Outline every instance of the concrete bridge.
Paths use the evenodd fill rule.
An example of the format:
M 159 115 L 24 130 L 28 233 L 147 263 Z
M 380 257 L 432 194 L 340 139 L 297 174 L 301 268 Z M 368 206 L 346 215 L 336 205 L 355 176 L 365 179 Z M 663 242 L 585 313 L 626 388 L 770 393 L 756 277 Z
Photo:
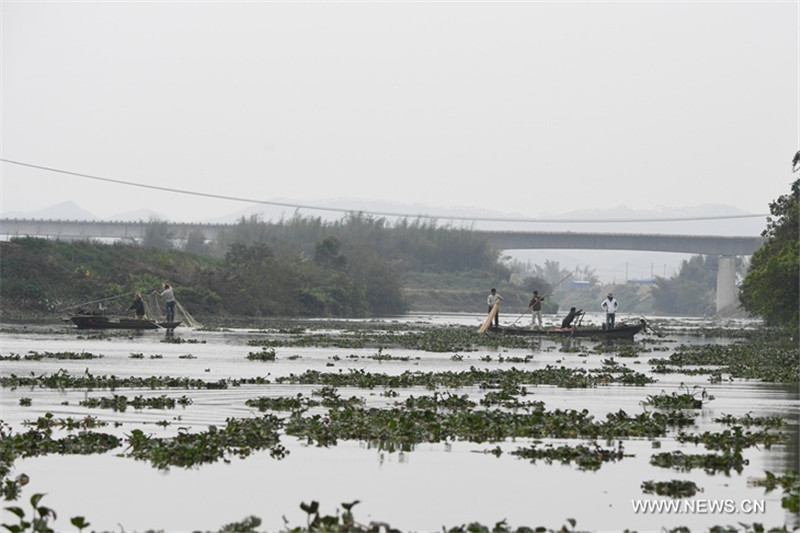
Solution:
M 737 300 L 735 281 L 735 256 L 750 256 L 763 244 L 763 237 L 695 236 L 689 235 L 615 234 L 564 232 L 536 232 L 478 231 L 488 237 L 494 246 L 501 250 L 540 249 L 614 250 L 654 251 L 718 256 L 719 262 L 717 277 L 717 311 L 735 304 Z M 149 222 L 113 222 L 15 219 L 0 219 L 0 235 L 4 238 L 27 236 L 35 236 L 68 240 L 82 240 L 103 239 L 141 241 L 145 235 Z M 222 230 L 231 226 L 224 224 L 169 223 L 169 229 L 175 238 L 184 239 L 193 231 L 201 231 L 207 240 L 216 240 Z
M 67 240 L 84 240 L 103 239 L 126 240 L 138 241 L 144 238 L 150 222 L 142 221 L 129 222 L 123 221 L 95 221 L 61 220 L 17 219 L 0 218 L 0 236 L 5 238 L 19 236 L 35 236 Z M 194 230 L 202 231 L 207 240 L 216 240 L 221 230 L 230 226 L 222 224 L 177 223 L 169 222 L 169 229 L 176 239 L 184 239 Z

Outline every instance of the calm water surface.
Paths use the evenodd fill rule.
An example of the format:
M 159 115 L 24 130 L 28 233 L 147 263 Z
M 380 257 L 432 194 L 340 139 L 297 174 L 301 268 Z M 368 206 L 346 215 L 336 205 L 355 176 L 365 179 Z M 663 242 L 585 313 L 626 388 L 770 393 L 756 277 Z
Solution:
M 712 420 L 722 415 L 779 415 L 789 420 L 787 443 L 767 449 L 748 448 L 744 453 L 750 464 L 740 473 L 679 472 L 649 465 L 653 453 L 680 449 L 687 453 L 709 453 L 704 447 L 677 443 L 672 438 L 660 438 L 658 450 L 647 438 L 623 441 L 628 457 L 592 472 L 559 463 L 532 462 L 504 453 L 499 456 L 485 452 L 498 446 L 506 453 L 531 444 L 527 439 L 482 444 L 460 442 L 418 445 L 412 452 L 391 453 L 349 440 L 330 448 L 311 446 L 284 435 L 281 442 L 291 453 L 280 461 L 265 452 L 191 469 L 157 470 L 147 463 L 121 457 L 124 447 L 102 455 L 37 457 L 16 461 L 12 475 L 24 472 L 32 478 L 23 494 L 48 493 L 43 503 L 58 511 L 57 531 L 76 531 L 68 517 L 85 515 L 93 530 L 122 531 L 212 531 L 253 514 L 261 518 L 263 532 L 285 529 L 284 516 L 292 527 L 306 524 L 300 502 L 320 501 L 322 514 L 334 514 L 342 502 L 361 501 L 353 510 L 358 522 L 383 521 L 405 531 L 437 531 L 475 521 L 491 526 L 505 519 L 509 525 L 558 528 L 569 518 L 577 519 L 577 529 L 601 531 L 653 531 L 685 525 L 697 530 L 716 525 L 759 522 L 767 526 L 797 526 L 797 519 L 780 508 L 781 490 L 768 493 L 747 483 L 768 471 L 798 470 L 798 416 L 800 404 L 797 387 L 744 381 L 710 384 L 706 376 L 655 375 L 659 382 L 644 387 L 610 386 L 587 389 L 568 389 L 545 386 L 529 387 L 529 400 L 544 400 L 547 409 L 586 409 L 598 418 L 621 409 L 635 415 L 648 395 L 679 392 L 682 384 L 703 388 L 715 398 L 704 405 L 693 432 L 726 430 Z M 310 369 L 333 372 L 355 369 L 376 373 L 464 371 L 471 367 L 533 370 L 554 364 L 593 369 L 613 354 L 581 356 L 564 352 L 562 341 L 543 340 L 533 351 L 485 348 L 457 355 L 390 348 L 382 352 L 409 360 L 374 361 L 375 349 L 300 347 L 277 348 L 275 362 L 249 361 L 246 356 L 260 349 L 247 345 L 248 341 L 275 337 L 276 331 L 248 330 L 204 331 L 178 327 L 174 336 L 191 342 L 166 344 L 163 331 L 95 335 L 58 324 L 34 327 L 4 326 L 0 355 L 53 352 L 90 352 L 103 358 L 82 360 L 0 361 L 1 375 L 51 374 L 63 369 L 72 374 L 131 376 L 181 376 L 206 380 L 299 374 Z M 1 418 L 16 431 L 26 431 L 24 423 L 50 412 L 58 418 L 91 416 L 121 425 L 95 429 L 122 436 L 137 428 L 155 436 L 170 437 L 180 430 L 203 431 L 210 425 L 224 425 L 226 418 L 260 416 L 244 401 L 261 396 L 309 396 L 318 386 L 272 384 L 213 390 L 117 390 L 117 395 L 189 397 L 193 403 L 185 408 L 114 411 L 79 407 L 78 402 L 88 397 L 110 397 L 108 390 L 0 389 Z M 689 500 L 733 501 L 737 512 L 635 513 L 633 501 L 666 499 L 641 492 L 644 480 L 665 481 L 674 479 L 693 480 L 704 490 Z M 732 341 L 673 336 L 658 341 L 659 350 L 617 360 L 635 371 L 649 374 L 648 358 L 666 358 L 679 344 Z M 387 322 L 422 326 L 479 325 L 482 317 L 411 315 Z M 397 398 L 385 399 L 380 390 L 338 389 L 341 397 L 361 396 L 372 406 L 433 392 L 423 389 L 401 389 Z M 752 501 L 765 507 L 757 513 L 743 513 L 738 508 Z M 528 363 L 500 363 L 499 358 L 534 356 Z M 479 399 L 486 391 L 467 387 L 456 391 Z M 545 443 L 574 445 L 588 442 L 544 439 Z M 656 343 L 655 335 L 637 336 L 638 343 Z M 22 397 L 33 399 L 30 407 L 19 406 Z M 2 522 L 12 521 L 5 513 Z

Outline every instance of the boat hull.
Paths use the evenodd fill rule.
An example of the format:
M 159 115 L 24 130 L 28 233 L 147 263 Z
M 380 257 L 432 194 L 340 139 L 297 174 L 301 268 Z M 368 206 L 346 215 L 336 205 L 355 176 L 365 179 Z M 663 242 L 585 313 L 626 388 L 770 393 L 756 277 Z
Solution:
M 138 330 L 157 329 L 173 329 L 178 326 L 181 322 L 161 322 L 145 319 L 137 319 L 125 317 L 119 317 L 100 315 L 90 315 L 75 315 L 68 318 L 80 329 L 134 329 Z
M 493 327 L 488 330 L 496 333 L 508 335 L 550 337 L 582 338 L 603 339 L 627 339 L 632 340 L 636 334 L 641 332 L 645 328 L 646 324 L 641 323 L 637 324 L 625 325 L 621 324 L 612 329 L 608 330 L 601 328 L 562 328 L 536 329 L 505 327 Z

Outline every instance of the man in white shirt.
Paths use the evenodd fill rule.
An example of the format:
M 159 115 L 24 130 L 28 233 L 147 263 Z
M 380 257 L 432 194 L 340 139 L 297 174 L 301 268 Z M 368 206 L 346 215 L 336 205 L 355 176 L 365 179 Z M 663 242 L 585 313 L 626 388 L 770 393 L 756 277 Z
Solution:
M 606 314 L 605 329 L 607 330 L 614 329 L 615 321 L 615 314 L 618 307 L 618 303 L 614 297 L 612 293 L 609 293 L 606 299 L 601 303 L 601 307 L 605 310 Z

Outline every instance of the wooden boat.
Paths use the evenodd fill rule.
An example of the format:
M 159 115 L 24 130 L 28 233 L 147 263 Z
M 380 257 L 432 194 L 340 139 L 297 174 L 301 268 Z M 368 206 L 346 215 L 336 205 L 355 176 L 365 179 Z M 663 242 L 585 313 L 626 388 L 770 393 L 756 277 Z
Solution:
M 80 329 L 135 329 L 139 330 L 150 329 L 173 329 L 182 323 L 179 321 L 170 322 L 162 321 L 161 322 L 147 319 L 138 319 L 121 316 L 91 314 L 88 313 L 74 315 L 65 320 L 73 322 Z
M 604 328 L 588 327 L 553 328 L 539 329 L 507 327 L 502 326 L 498 327 L 490 327 L 488 331 L 508 335 L 533 336 L 556 337 L 568 337 L 602 339 L 624 339 L 633 340 L 634 336 L 639 333 L 647 327 L 646 321 L 641 319 L 639 323 L 633 324 L 627 324 L 621 323 L 617 325 L 612 329 L 607 330 Z

